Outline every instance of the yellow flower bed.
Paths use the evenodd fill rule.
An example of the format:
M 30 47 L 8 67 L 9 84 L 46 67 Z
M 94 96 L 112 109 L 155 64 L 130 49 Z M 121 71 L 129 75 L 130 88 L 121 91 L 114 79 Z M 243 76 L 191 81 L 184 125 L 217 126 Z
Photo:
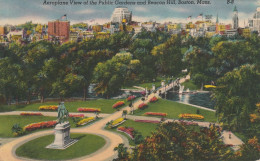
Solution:
M 43 105 L 45 106 L 41 106 L 40 105 L 39 110 L 54 110 L 54 111 L 58 109 L 58 106 L 56 105 Z
M 203 87 L 208 88 L 216 88 L 216 86 L 212 85 L 206 85 Z
M 92 120 L 95 120 L 95 117 L 91 117 L 83 119 L 76 124 L 79 126 L 89 123 L 88 122 L 94 121 Z
M 204 116 L 196 114 L 188 114 L 184 113 L 186 114 L 181 114 L 180 113 L 179 118 L 190 119 L 198 119 L 199 120 L 204 119 Z
M 124 122 L 124 118 L 119 118 L 115 120 L 114 120 L 111 125 L 114 126 L 122 122 L 123 120 Z

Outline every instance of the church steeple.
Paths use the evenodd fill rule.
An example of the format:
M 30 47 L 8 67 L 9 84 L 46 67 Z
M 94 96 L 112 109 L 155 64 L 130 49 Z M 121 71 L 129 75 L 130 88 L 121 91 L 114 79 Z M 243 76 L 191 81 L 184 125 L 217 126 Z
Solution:
M 236 12 L 238 12 L 237 7 L 235 6 L 233 11 Z
M 235 5 L 233 12 L 233 19 L 232 17 L 233 25 L 233 29 L 238 29 L 239 28 L 239 24 L 238 13 L 237 7 Z

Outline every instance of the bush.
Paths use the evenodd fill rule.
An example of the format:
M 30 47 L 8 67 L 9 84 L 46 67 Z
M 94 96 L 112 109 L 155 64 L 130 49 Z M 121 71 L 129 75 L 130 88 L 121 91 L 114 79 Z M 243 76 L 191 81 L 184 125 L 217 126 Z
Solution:
M 14 136 L 19 136 L 23 135 L 24 132 L 23 131 L 22 126 L 21 128 L 19 124 L 14 124 L 11 129 Z

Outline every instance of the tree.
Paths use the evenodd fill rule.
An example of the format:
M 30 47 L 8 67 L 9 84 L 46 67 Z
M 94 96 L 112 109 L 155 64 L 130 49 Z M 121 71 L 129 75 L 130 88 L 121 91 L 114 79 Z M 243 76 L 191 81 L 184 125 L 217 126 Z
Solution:
M 216 113 L 220 121 L 227 124 L 231 126 L 236 130 L 241 130 L 249 126 L 250 122 L 249 114 L 255 112 L 256 108 L 255 104 L 259 101 L 260 91 L 259 81 L 260 79 L 260 74 L 254 65 L 244 65 L 239 68 L 225 74 L 224 76 L 217 80 L 217 87 L 214 91 L 214 97 L 216 101 Z
M 127 158 L 121 156 L 121 160 L 137 161 L 152 160 L 165 160 L 178 161 L 182 160 L 197 161 L 211 160 L 214 161 L 221 160 L 225 161 L 229 161 L 233 155 L 232 151 L 229 147 L 224 145 L 221 139 L 218 139 L 221 135 L 217 127 L 211 128 L 210 129 L 201 127 L 199 131 L 192 129 L 198 127 L 190 126 L 184 123 L 180 123 L 168 122 L 160 125 L 154 133 L 150 137 L 146 137 L 145 140 L 134 149 L 132 153 L 128 154 L 124 153 Z
M 156 68 L 158 73 L 165 75 L 171 76 L 173 75 L 177 75 L 181 72 L 183 64 L 182 63 L 181 44 L 181 40 L 179 36 L 174 36 L 168 40 L 164 43 L 154 47 L 152 51 L 151 52 L 154 57 L 155 55 L 155 62 Z
M 126 76 L 129 64 L 130 64 L 131 56 L 125 55 L 121 55 L 123 56 L 115 56 L 110 60 L 107 61 L 103 63 L 98 63 L 94 71 L 95 82 L 97 83 L 95 90 L 98 94 L 104 94 L 108 97 L 118 92 L 121 88 L 125 81 Z
M 114 148 L 114 151 L 117 151 L 118 155 L 118 158 L 117 159 L 113 159 L 113 161 L 119 161 L 126 160 L 128 156 L 127 148 L 123 146 L 125 145 L 123 144 L 119 144 L 118 146 Z

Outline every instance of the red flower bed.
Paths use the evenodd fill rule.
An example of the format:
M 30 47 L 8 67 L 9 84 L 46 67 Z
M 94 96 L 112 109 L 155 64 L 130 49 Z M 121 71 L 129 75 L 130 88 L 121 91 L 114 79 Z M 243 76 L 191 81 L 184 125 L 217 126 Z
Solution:
M 31 131 L 39 129 L 48 128 L 55 126 L 57 123 L 57 121 L 47 121 L 45 122 L 33 123 L 25 126 L 24 129 L 26 131 Z
M 131 101 L 135 99 L 136 98 L 133 94 L 131 97 L 130 95 L 127 99 L 127 101 Z
M 158 101 L 158 98 L 154 96 L 154 97 L 149 100 L 150 103 L 154 103 L 154 102 Z
M 101 112 L 101 110 L 96 108 L 83 108 L 81 107 L 76 110 L 79 112 Z
M 130 127 L 127 128 L 122 126 L 120 127 L 118 127 L 117 130 L 125 133 L 131 137 L 133 140 L 134 136 L 133 134 L 134 128 Z
M 135 122 L 139 122 L 150 123 L 157 123 L 155 124 L 160 123 L 160 121 L 156 121 L 148 120 L 135 120 Z
M 20 115 L 25 116 L 43 116 L 43 114 L 41 113 L 33 113 L 27 112 L 23 112 L 21 113 L 20 114 Z
M 69 117 L 79 117 L 83 118 L 84 116 L 84 114 L 69 114 Z
M 150 112 L 146 112 L 145 115 L 158 116 L 162 116 L 166 117 L 167 115 L 167 113 L 162 113 Z
M 141 93 L 143 96 L 146 95 L 146 91 L 142 91 Z
M 124 105 L 125 104 L 124 101 L 119 101 L 115 103 L 112 107 L 114 108 L 118 108 Z
M 139 103 L 138 109 L 143 109 L 149 106 L 145 103 L 141 103 L 140 105 Z

